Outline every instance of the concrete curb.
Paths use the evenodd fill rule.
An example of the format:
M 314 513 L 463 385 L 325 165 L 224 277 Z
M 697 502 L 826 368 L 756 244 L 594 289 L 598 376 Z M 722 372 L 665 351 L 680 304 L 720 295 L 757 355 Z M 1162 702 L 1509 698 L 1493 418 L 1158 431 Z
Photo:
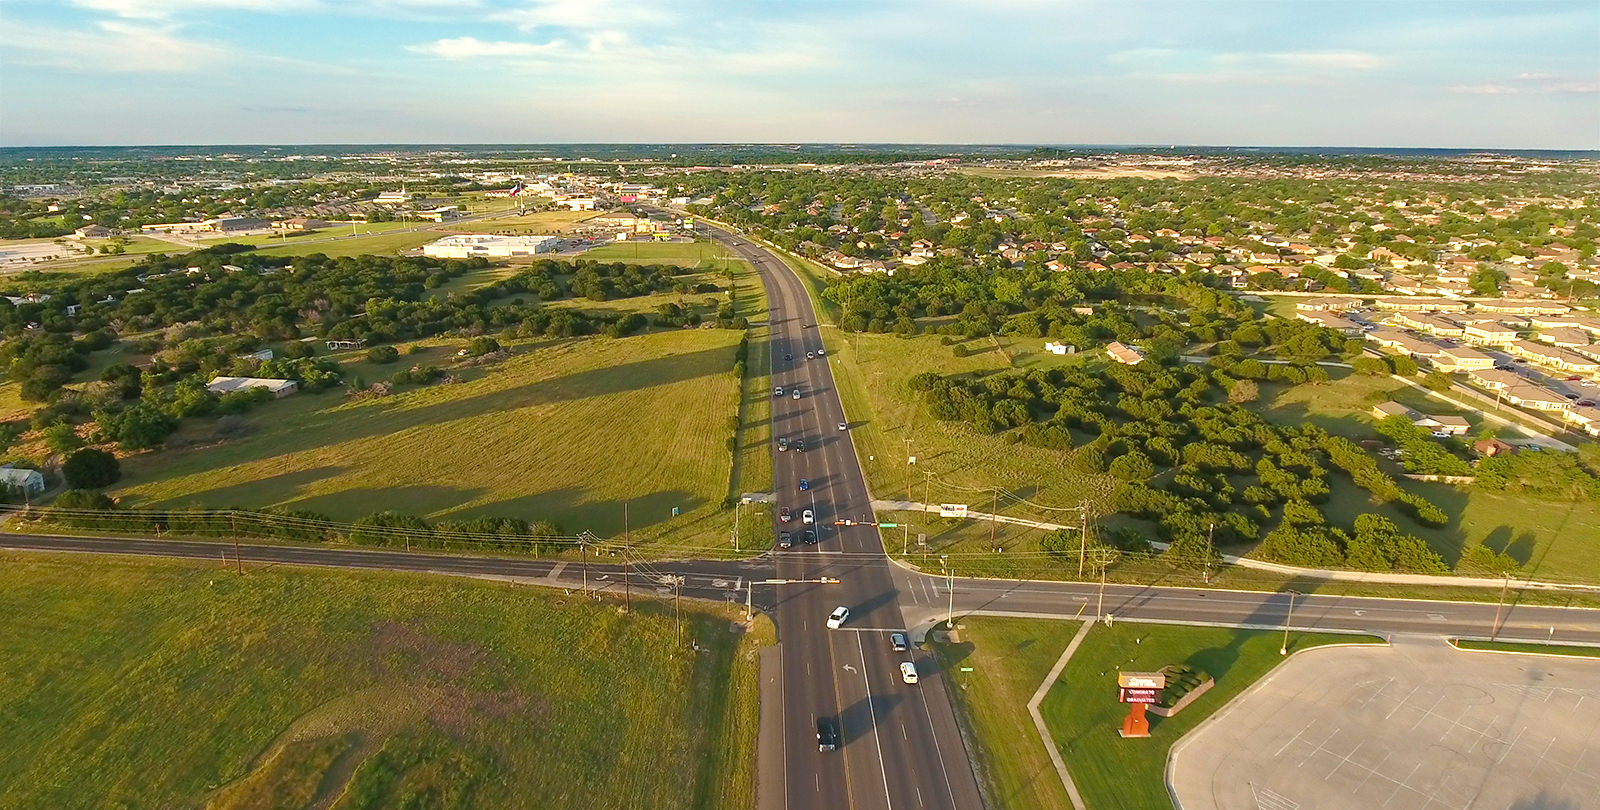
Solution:
M 1039 706 L 1096 621 L 1092 619 L 1084 622 L 1051 670 L 1028 702 L 1027 707 L 1029 713 L 1051 760 L 1076 810 L 1086 810 L 1086 806 L 1073 781 L 1061 755 L 1039 711 Z

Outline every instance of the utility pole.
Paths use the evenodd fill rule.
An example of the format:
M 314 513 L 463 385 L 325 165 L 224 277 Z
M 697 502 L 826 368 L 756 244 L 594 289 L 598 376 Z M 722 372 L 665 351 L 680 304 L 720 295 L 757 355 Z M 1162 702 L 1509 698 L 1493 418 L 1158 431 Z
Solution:
M 993 490 L 993 501 L 991 517 L 991 552 L 996 546 L 996 542 L 997 520 L 998 516 L 997 512 L 998 508 L 998 486 Z
M 1491 641 L 1496 640 L 1500 626 L 1500 620 L 1509 584 L 1509 573 L 1503 573 L 1504 580 L 1502 590 L 1499 601 L 1493 627 L 1491 629 Z
M 242 576 L 242 559 L 238 537 L 235 513 L 230 513 L 230 523 L 235 549 L 235 553 L 237 573 Z
M 1207 553 L 1204 565 L 1204 582 L 1209 585 L 1209 567 L 1214 551 L 1214 521 L 1208 525 L 1208 542 Z
M 740 507 L 743 499 L 741 497 L 736 500 L 736 521 L 734 533 L 733 542 L 736 553 L 740 552 L 739 543 L 740 513 Z
M 1087 508 L 1080 510 L 1081 525 L 1080 546 L 1080 555 L 1078 573 L 1079 581 L 1083 578 L 1085 562 L 1087 542 Z
M 579 542 L 580 546 L 583 588 L 584 593 L 588 594 L 587 577 L 587 562 L 586 543 L 584 538 L 580 535 Z
M 1105 578 L 1107 565 L 1102 561 L 1100 568 L 1100 587 L 1098 592 L 1097 611 L 1097 615 L 1103 618 L 1105 615 L 1103 608 L 1103 600 L 1105 584 Z
M 625 601 L 625 611 L 631 612 L 631 585 L 630 568 L 628 554 L 628 505 L 625 501 L 625 516 L 624 514 L 625 526 L 623 551 L 624 561 Z
M 680 575 L 673 578 L 674 592 L 674 606 L 675 620 L 677 624 L 677 644 L 681 647 L 682 641 L 681 604 L 681 585 L 683 584 L 684 576 Z
M 1287 651 L 1287 645 L 1289 632 L 1292 621 L 1292 612 L 1294 604 L 1294 598 L 1299 595 L 1297 591 L 1290 589 L 1287 592 L 1290 598 L 1284 630 L 1284 639 L 1280 649 L 1280 655 L 1286 655 Z

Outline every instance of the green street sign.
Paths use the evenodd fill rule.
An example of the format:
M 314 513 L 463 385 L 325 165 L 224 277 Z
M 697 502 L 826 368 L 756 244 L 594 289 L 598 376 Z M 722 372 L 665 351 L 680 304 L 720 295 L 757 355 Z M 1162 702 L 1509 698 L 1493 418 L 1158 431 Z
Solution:
M 972 667 L 961 667 L 959 671 L 966 672 L 970 672 L 974 671 Z
M 882 528 L 893 528 L 898 527 L 899 524 L 895 523 L 879 523 L 878 526 Z

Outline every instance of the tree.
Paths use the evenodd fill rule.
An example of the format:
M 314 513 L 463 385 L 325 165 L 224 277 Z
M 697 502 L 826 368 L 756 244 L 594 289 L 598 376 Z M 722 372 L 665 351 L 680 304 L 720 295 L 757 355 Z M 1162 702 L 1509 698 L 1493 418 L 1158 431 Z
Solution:
M 1140 451 L 1134 450 L 1117 457 L 1109 464 L 1109 472 L 1125 480 L 1134 481 L 1146 480 L 1155 474 L 1155 468 L 1153 462 Z
M 1354 373 L 1369 376 L 1387 376 L 1390 372 L 1389 365 L 1379 358 L 1367 356 L 1352 359 L 1351 365 Z
M 1404 355 L 1397 355 L 1389 358 L 1389 362 L 1392 369 L 1393 373 L 1400 376 L 1409 377 L 1415 376 L 1419 372 L 1419 368 L 1416 362 L 1411 357 Z
M 495 339 L 485 336 L 479 336 L 470 341 L 466 349 L 467 355 L 472 357 L 476 357 L 498 351 L 502 348 Z
M 1228 392 L 1228 401 L 1237 404 L 1256 401 L 1259 397 L 1259 386 L 1254 380 L 1245 379 L 1235 382 Z
M 69 486 L 75 489 L 100 489 L 111 485 L 120 479 L 120 465 L 115 456 L 108 452 L 93 448 L 87 448 L 77 451 L 68 457 L 62 468 L 63 474 Z
M 65 455 L 83 446 L 84 442 L 78 434 L 75 426 L 63 418 L 43 430 L 43 436 L 47 446 L 52 452 L 61 455 Z
M 385 364 L 397 361 L 399 355 L 397 350 L 392 346 L 378 346 L 369 349 L 367 352 L 367 359 L 372 362 L 378 364 Z
M 1422 383 L 1429 389 L 1442 392 L 1451 390 L 1452 382 L 1448 374 L 1438 371 L 1433 371 L 1426 375 Z

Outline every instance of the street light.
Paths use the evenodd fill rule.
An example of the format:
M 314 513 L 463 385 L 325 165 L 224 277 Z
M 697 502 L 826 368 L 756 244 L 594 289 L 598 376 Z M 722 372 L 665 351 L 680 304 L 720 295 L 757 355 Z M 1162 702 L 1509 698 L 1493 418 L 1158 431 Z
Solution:
M 947 622 L 950 626 L 950 630 L 954 631 L 953 614 L 953 571 L 947 563 L 948 559 L 947 555 L 940 555 L 941 565 L 945 570 L 947 578 L 947 591 L 949 598 L 949 604 L 947 616 Z
M 1295 596 L 1300 595 L 1298 592 L 1292 589 L 1287 589 L 1290 599 L 1284 630 L 1284 637 L 1283 642 L 1280 648 L 1280 655 L 1286 655 L 1289 631 L 1292 620 L 1292 613 Z

